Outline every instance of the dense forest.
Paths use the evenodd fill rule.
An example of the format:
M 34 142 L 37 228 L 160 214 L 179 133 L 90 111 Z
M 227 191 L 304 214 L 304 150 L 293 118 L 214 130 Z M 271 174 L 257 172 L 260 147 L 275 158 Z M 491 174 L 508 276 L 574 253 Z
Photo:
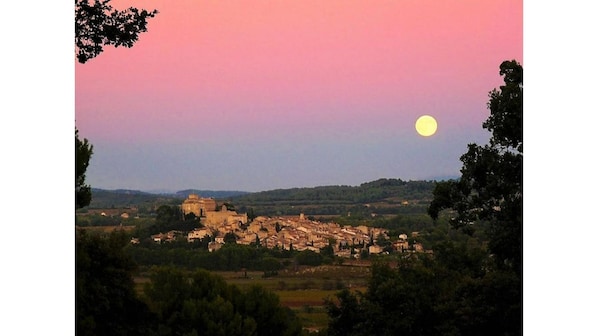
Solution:
M 280 189 L 254 193 L 234 197 L 230 198 L 237 203 L 247 203 L 255 205 L 264 204 L 289 203 L 308 204 L 312 203 L 316 204 L 335 203 L 344 204 L 367 203 L 387 200 L 391 201 L 413 199 L 430 199 L 432 195 L 432 191 L 435 185 L 434 181 L 404 181 L 400 179 L 393 179 L 383 178 L 375 181 L 364 183 L 358 186 L 324 186 L 308 188 L 302 188 Z
M 240 211 L 246 211 L 251 207 L 255 213 L 267 215 L 296 215 L 302 213 L 314 215 L 344 215 L 350 213 L 358 215 L 410 213 L 417 212 L 414 207 L 420 206 L 419 212 L 428 205 L 432 198 L 432 193 L 436 181 L 404 181 L 400 179 L 392 179 L 384 178 L 375 181 L 364 183 L 358 186 L 324 186 L 308 188 L 298 188 L 273 190 L 232 197 L 231 201 L 235 203 Z

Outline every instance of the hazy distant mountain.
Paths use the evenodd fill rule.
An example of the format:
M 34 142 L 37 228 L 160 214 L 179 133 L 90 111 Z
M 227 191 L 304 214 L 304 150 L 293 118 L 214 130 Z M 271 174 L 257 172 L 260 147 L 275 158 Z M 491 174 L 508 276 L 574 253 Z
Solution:
M 96 208 L 110 208 L 114 207 L 118 208 L 123 207 L 136 207 L 142 204 L 166 204 L 174 201 L 178 202 L 177 197 L 173 195 L 162 195 L 154 194 L 142 191 L 125 189 L 108 190 L 96 188 L 92 188 L 92 199 L 88 207 L 91 209 Z
M 140 191 L 142 190 L 121 189 L 117 189 L 111 190 L 99 188 L 92 188 L 92 192 L 101 192 L 99 193 L 107 192 L 115 194 L 138 195 L 157 195 L 162 196 L 181 197 L 185 198 L 192 193 L 197 194 L 202 197 L 223 198 L 245 195 L 251 192 L 239 191 L 217 191 L 211 190 L 189 189 L 179 191 L 175 191 L 163 189 Z
M 218 191 L 206 190 L 190 189 L 174 192 L 154 192 L 124 189 L 109 190 L 97 188 L 92 188 L 92 199 L 89 208 L 101 208 L 120 207 L 137 206 L 141 204 L 161 204 L 179 203 L 186 198 L 193 192 L 201 197 L 211 197 L 217 199 L 225 199 L 236 196 L 241 196 L 249 193 L 248 192 L 238 191 Z
M 240 191 L 220 191 L 206 190 L 190 189 L 178 191 L 173 194 L 178 197 L 187 198 L 189 194 L 196 194 L 202 197 L 220 199 L 250 194 L 250 192 Z
M 454 175 L 447 175 L 443 176 L 437 176 L 430 178 L 430 180 L 437 181 L 457 180 L 460 179 L 460 176 Z
M 124 189 L 108 190 L 98 189 L 94 189 L 92 190 L 97 190 L 110 191 L 115 193 L 124 194 L 128 194 L 132 195 L 139 194 L 149 194 L 151 193 L 137 190 Z
M 106 193 L 112 194 L 129 195 L 153 195 L 153 193 L 143 191 L 126 189 L 117 189 L 111 190 L 99 188 L 92 188 L 92 194 L 101 195 L 102 195 Z

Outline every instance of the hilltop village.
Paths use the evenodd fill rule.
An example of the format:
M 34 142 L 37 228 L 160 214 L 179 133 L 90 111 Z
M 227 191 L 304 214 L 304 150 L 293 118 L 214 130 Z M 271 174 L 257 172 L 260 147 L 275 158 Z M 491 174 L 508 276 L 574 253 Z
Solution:
M 208 247 L 209 251 L 215 251 L 222 247 L 227 237 L 234 235 L 237 244 L 249 245 L 254 244 L 270 248 L 291 249 L 299 251 L 310 250 L 319 253 L 321 249 L 332 247 L 334 254 L 340 257 L 358 257 L 364 249 L 370 254 L 387 253 L 391 251 L 408 252 L 424 252 L 423 246 L 418 242 L 409 243 L 407 234 L 401 234 L 397 241 L 390 241 L 387 230 L 365 226 L 352 227 L 335 223 L 324 223 L 308 219 L 302 214 L 298 216 L 276 217 L 268 217 L 258 216 L 249 223 L 247 214 L 238 214 L 235 210 L 230 210 L 223 204 L 218 211 L 216 201 L 211 198 L 202 198 L 195 194 L 191 194 L 181 205 L 181 209 L 184 215 L 193 214 L 200 218 L 201 227 L 195 229 L 182 236 L 182 232 L 174 231 L 152 235 L 152 239 L 158 243 L 184 238 L 189 242 L 210 237 Z M 418 233 L 414 232 L 411 236 L 416 237 Z

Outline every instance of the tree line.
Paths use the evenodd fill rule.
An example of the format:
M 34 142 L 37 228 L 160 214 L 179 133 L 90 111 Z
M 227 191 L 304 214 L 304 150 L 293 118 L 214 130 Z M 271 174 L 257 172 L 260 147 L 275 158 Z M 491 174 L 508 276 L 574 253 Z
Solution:
M 255 204 L 253 205 L 286 203 L 291 204 L 344 204 L 367 203 L 385 200 L 390 198 L 411 199 L 431 199 L 435 183 L 434 181 L 404 181 L 400 179 L 388 179 L 384 178 L 375 181 L 364 183 L 358 186 L 323 186 L 308 188 L 300 188 L 280 189 L 247 194 L 230 198 L 237 204 Z

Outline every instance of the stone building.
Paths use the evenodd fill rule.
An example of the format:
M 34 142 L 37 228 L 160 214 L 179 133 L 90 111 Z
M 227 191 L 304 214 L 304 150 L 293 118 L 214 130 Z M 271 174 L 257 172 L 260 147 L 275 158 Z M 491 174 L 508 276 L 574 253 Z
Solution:
M 239 214 L 235 211 L 229 210 L 223 205 L 220 211 L 207 211 L 205 214 L 205 218 L 201 221 L 208 227 L 216 227 L 224 225 L 237 225 L 237 227 L 248 222 L 247 214 Z
M 218 212 L 217 210 L 217 204 L 215 200 L 211 198 L 201 198 L 195 194 L 191 194 L 182 203 L 181 208 L 184 214 L 194 213 L 197 217 L 201 217 L 201 222 L 207 227 L 213 230 L 220 231 L 221 228 L 225 226 L 236 226 L 237 229 L 240 224 L 246 224 L 248 220 L 247 214 L 239 214 L 235 211 L 226 209 L 228 208 L 224 204 Z
M 188 242 L 192 242 L 195 240 L 200 240 L 207 236 L 212 236 L 213 234 L 211 230 L 207 228 L 197 228 L 190 232 L 189 231 L 187 238 Z
M 211 198 L 201 198 L 195 194 L 190 194 L 187 199 L 183 201 L 181 208 L 185 216 L 190 213 L 194 213 L 198 217 L 202 217 L 206 216 L 206 213 L 212 211 L 216 211 L 216 201 Z

